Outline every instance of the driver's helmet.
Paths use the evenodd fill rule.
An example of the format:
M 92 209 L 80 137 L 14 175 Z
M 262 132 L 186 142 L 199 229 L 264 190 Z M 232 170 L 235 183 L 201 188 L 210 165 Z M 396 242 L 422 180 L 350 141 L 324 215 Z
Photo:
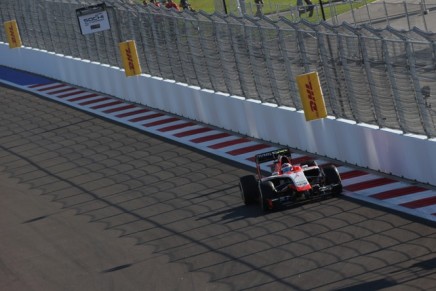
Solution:
M 282 169 L 282 173 L 287 173 L 292 171 L 292 165 L 289 163 L 284 163 L 282 166 L 281 171 Z

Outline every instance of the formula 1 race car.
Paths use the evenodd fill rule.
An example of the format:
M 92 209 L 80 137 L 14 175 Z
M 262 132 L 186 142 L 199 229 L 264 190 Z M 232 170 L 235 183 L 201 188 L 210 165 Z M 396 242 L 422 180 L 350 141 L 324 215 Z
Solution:
M 269 211 L 284 206 L 290 206 L 300 202 L 326 196 L 336 196 L 341 194 L 342 190 L 342 184 L 340 176 L 337 169 L 334 165 L 326 165 L 321 167 L 313 160 L 307 161 L 297 165 L 292 165 L 291 151 L 287 148 L 277 150 L 263 153 L 255 156 L 257 172 L 257 176 L 251 175 L 241 177 L 239 185 L 242 199 L 246 205 L 258 203 L 263 211 Z M 262 177 L 261 170 L 261 163 L 272 162 L 271 168 L 272 172 L 270 176 Z

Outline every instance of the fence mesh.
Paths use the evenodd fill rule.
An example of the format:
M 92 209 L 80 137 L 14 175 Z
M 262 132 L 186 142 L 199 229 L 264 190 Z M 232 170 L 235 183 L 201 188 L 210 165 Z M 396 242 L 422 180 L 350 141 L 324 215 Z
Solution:
M 404 133 L 419 134 L 432 138 L 436 137 L 435 113 L 436 71 L 436 34 L 415 27 L 409 30 L 396 30 L 392 25 L 381 29 L 369 24 L 358 25 L 347 23 L 336 25 L 340 18 L 316 24 L 303 20 L 296 21 L 285 17 L 276 18 L 228 15 L 218 13 L 210 14 L 203 12 L 179 12 L 156 7 L 106 1 L 111 29 L 98 33 L 81 35 L 75 10 L 96 2 L 48 0 L 1 0 L 0 21 L 17 20 L 24 46 L 31 47 L 121 68 L 118 43 L 127 40 L 135 40 L 143 72 L 158 77 L 260 101 L 302 109 L 295 77 L 300 74 L 312 71 L 319 73 L 328 114 L 336 117 L 403 131 Z M 399 3 L 398 15 L 403 14 L 409 5 Z M 360 12 L 354 11 L 354 18 L 370 9 L 364 7 Z M 7 42 L 3 28 L 0 33 L 0 41 Z M 421 13 L 410 8 L 408 12 Z M 376 4 L 384 9 L 388 5 Z

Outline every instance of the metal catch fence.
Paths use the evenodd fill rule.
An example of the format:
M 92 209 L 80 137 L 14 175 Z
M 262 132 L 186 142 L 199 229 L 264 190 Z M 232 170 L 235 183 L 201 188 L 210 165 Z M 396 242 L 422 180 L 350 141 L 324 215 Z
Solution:
M 81 34 L 75 10 L 96 2 L 48 0 L 1 0 L 0 18 L 2 22 L 14 19 L 18 22 L 23 45 L 118 67 L 123 67 L 118 48 L 118 42 L 135 39 L 143 72 L 158 77 L 260 101 L 302 109 L 301 103 L 295 79 L 297 75 L 312 71 L 319 72 L 328 114 L 336 117 L 425 136 L 432 138 L 436 137 L 436 98 L 432 92 L 436 92 L 436 35 L 417 28 L 407 31 L 401 31 L 393 28 L 377 29 L 367 25 L 358 26 L 344 23 L 338 26 L 323 22 L 316 24 L 303 20 L 297 22 L 281 17 L 275 20 L 265 17 L 238 16 L 214 13 L 178 11 L 150 6 L 106 2 L 111 26 L 111 30 L 85 35 Z M 0 41 L 7 42 L 3 29 L 0 34 Z

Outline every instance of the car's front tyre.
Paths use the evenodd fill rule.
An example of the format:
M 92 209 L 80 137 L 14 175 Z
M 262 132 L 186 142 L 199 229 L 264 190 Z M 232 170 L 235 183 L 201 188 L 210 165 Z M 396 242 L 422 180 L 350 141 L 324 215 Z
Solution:
M 265 212 L 272 210 L 272 205 L 269 204 L 269 200 L 273 197 L 276 192 L 274 185 L 271 181 L 268 181 L 260 183 L 260 189 L 259 204 L 262 211 Z
M 333 189 L 332 194 L 336 196 L 341 194 L 343 189 L 341 178 L 339 173 L 337 169 L 334 165 L 329 165 L 322 168 L 325 176 L 326 184 L 328 185 L 332 185 Z

